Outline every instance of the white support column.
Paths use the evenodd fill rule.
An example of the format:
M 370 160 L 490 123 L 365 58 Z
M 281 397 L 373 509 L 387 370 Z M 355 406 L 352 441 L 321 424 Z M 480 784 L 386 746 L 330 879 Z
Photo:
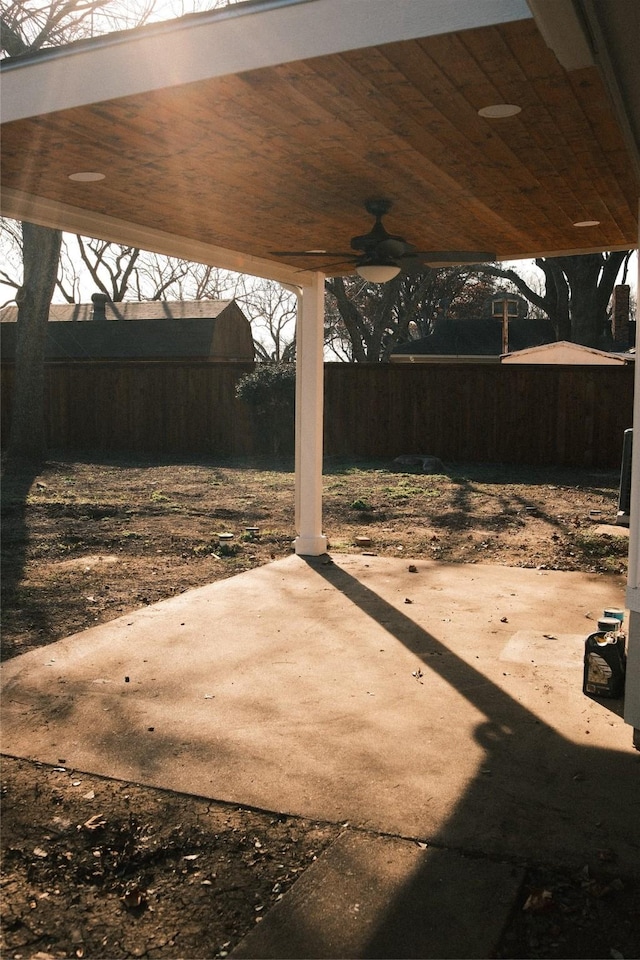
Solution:
M 300 555 L 320 556 L 327 551 L 327 538 L 322 534 L 323 402 L 324 372 L 323 354 L 324 338 L 324 275 L 316 272 L 313 283 L 304 286 L 298 298 L 298 311 L 296 341 L 296 470 L 295 474 L 296 494 L 295 520 L 297 536 L 294 543 L 296 553 Z
M 636 361 L 634 399 L 631 491 L 630 502 L 630 522 L 629 529 L 630 539 L 627 596 L 627 606 L 630 611 L 630 620 L 628 628 L 628 651 L 625 692 L 624 720 L 634 728 L 634 744 L 640 750 L 640 362 Z M 640 315 L 640 250 L 638 250 L 638 262 L 636 296 L 637 315 Z M 640 202 L 638 230 L 640 242 Z

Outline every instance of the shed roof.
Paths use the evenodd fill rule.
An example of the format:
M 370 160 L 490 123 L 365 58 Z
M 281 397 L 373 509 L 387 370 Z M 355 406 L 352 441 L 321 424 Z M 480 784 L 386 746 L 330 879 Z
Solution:
M 108 300 L 104 306 L 106 319 L 113 320 L 137 321 L 159 319 L 214 319 L 230 308 L 234 308 L 245 317 L 234 299 L 225 300 L 113 302 Z M 93 303 L 75 303 L 71 304 L 51 304 L 49 311 L 49 321 L 89 321 L 95 319 L 95 307 Z M 13 322 L 17 320 L 18 309 L 16 305 L 8 305 L 0 309 L 0 322 Z
M 570 364 L 625 365 L 635 359 L 633 354 L 627 353 L 616 353 L 604 351 L 567 341 L 556 341 L 558 342 L 544 344 L 506 354 L 501 357 L 501 363 Z
M 245 317 L 235 300 L 145 300 L 122 303 L 107 302 L 104 309 L 107 320 L 211 320 L 227 311 L 235 309 Z M 49 321 L 94 320 L 95 308 L 94 303 L 52 303 L 49 309 Z M 18 320 L 18 307 L 12 304 L 0 309 L 0 324 Z

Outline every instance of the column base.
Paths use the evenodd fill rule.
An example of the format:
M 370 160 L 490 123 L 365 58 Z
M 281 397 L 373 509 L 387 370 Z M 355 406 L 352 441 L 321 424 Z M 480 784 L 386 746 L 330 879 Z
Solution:
M 294 541 L 295 554 L 305 556 L 319 556 L 327 553 L 328 542 L 327 537 L 323 535 L 317 536 L 297 536 Z

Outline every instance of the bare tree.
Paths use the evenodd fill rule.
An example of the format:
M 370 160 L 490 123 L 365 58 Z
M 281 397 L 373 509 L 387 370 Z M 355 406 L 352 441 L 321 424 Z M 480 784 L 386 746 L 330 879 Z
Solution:
M 534 261 L 544 276 L 545 286 L 542 294 L 513 269 L 492 265 L 482 265 L 478 269 L 482 274 L 508 279 L 533 304 L 545 313 L 552 321 L 558 339 L 571 341 L 593 347 L 607 345 L 610 333 L 609 318 L 609 304 L 614 285 L 621 269 L 625 269 L 632 251 L 617 251 L 613 252 L 550 258 L 539 258 Z
M 0 305 L 5 306 L 16 301 L 16 292 L 22 287 L 22 273 L 23 269 L 22 252 L 22 230 L 19 222 L 6 218 L 0 218 L 0 284 L 8 289 L 2 293 L 6 298 Z M 13 292 L 9 296 L 9 291 Z
M 285 363 L 295 360 L 297 303 L 295 295 L 274 281 L 264 280 L 241 276 L 235 290 L 235 297 L 247 316 L 251 325 L 255 352 L 258 360 Z
M 465 310 L 480 313 L 478 303 L 489 296 L 488 285 L 468 269 L 459 268 L 435 270 L 428 268 L 415 275 L 402 274 L 384 285 L 368 283 L 357 277 L 337 277 L 326 280 L 327 300 L 327 322 L 326 339 L 336 355 L 350 361 L 363 362 L 387 361 L 394 345 L 428 335 L 441 305 L 445 304 L 450 316 L 462 315 Z
M 89 239 L 78 236 L 77 239 L 81 260 L 97 288 L 114 302 L 118 302 L 123 300 L 133 279 L 135 279 L 135 268 L 140 255 L 140 249 L 113 244 L 106 241 Z
M 211 300 L 229 299 L 234 296 L 235 282 L 238 275 L 211 265 L 199 264 L 190 264 L 190 273 L 185 277 L 184 285 L 177 284 L 177 289 L 181 291 L 180 299 Z
M 57 278 L 62 236 L 61 231 L 24 223 L 22 230 L 22 244 L 24 271 L 22 283 L 16 298 L 18 305 L 18 329 L 12 411 L 8 452 L 9 460 L 42 459 L 47 451 L 44 424 L 44 356 L 49 308 Z M 4 9 L 0 21 L 0 41 L 3 55 L 14 57 L 40 48 L 76 38 L 86 32 L 86 24 L 105 0 L 53 0 L 44 3 L 27 0 L 8 4 Z
M 46 450 L 46 441 L 44 417 L 44 364 L 46 340 L 46 322 L 55 284 L 62 232 L 26 223 L 22 223 L 24 272 L 22 286 L 17 290 L 18 318 L 12 414 L 8 455 L 10 462 L 40 460 Z
M 129 2 L 125 0 L 14 0 L 4 5 L 0 22 L 3 54 L 11 57 L 48 47 L 66 44 L 78 39 L 141 25 L 148 21 L 154 11 L 155 0 Z
M 56 284 L 56 290 L 68 304 L 80 302 L 94 292 L 101 291 L 113 302 L 128 300 L 144 301 L 166 299 L 187 300 L 210 299 L 223 299 L 229 296 L 229 282 L 224 271 L 204 265 L 112 243 L 63 233 Z M 22 242 L 21 225 L 16 221 L 4 219 L 0 222 L 0 248 L 5 266 L 0 268 L 0 285 L 16 291 L 22 286 Z M 8 297 L 4 305 L 15 301 L 15 295 Z
M 61 231 L 30 224 L 22 224 L 23 279 L 16 298 L 18 305 L 18 332 L 8 456 L 9 462 L 26 459 L 39 460 L 47 454 L 44 424 L 44 355 L 49 307 L 57 279 L 62 237 Z M 0 18 L 0 53 L 5 57 L 13 57 L 96 33 L 96 17 L 101 16 L 100 32 L 140 24 L 146 21 L 153 9 L 153 0 L 148 0 L 145 6 L 136 3 L 129 7 L 125 1 L 113 2 L 106 0 L 14 0 L 4 6 Z
M 203 264 L 194 263 L 178 258 L 172 258 L 145 251 L 140 254 L 136 266 L 136 299 L 141 300 L 183 300 L 222 299 L 220 295 L 220 285 L 215 283 L 213 277 L 224 272 Z M 206 277 L 213 294 L 212 296 L 204 296 L 201 291 Z

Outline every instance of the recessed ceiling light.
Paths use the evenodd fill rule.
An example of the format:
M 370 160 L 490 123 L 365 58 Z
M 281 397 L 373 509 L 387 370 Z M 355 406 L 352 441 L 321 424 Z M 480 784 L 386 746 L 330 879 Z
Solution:
M 591 227 L 596 226 L 600 224 L 600 220 L 586 220 L 584 221 L 573 222 L 573 226 L 580 228 Z
M 511 117 L 521 112 L 522 108 L 518 105 L 505 103 L 496 103 L 498 104 L 489 105 L 478 110 L 478 114 L 485 118 L 499 119 Z
M 89 171 L 79 172 L 69 175 L 69 179 L 76 182 L 94 182 L 104 180 L 106 175 L 102 173 Z

